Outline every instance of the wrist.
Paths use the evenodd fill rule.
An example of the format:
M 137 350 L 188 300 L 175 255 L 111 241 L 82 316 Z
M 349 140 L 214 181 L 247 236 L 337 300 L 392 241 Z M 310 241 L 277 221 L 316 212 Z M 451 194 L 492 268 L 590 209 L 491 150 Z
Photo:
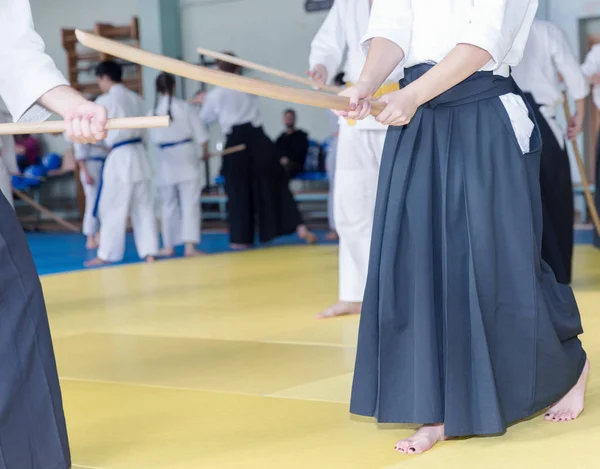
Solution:
M 410 95 L 415 103 L 420 106 L 426 103 L 430 98 L 426 91 L 423 87 L 419 85 L 418 81 L 410 84 L 403 89 L 404 93 Z
M 381 84 L 372 78 L 368 76 L 361 76 L 356 84 L 356 85 L 361 87 L 366 91 L 369 96 L 375 95 Z
M 69 86 L 61 85 L 50 90 L 39 99 L 39 103 L 48 109 L 64 118 L 66 118 L 70 111 L 71 111 L 78 106 L 87 102 L 87 100 L 78 92 Z

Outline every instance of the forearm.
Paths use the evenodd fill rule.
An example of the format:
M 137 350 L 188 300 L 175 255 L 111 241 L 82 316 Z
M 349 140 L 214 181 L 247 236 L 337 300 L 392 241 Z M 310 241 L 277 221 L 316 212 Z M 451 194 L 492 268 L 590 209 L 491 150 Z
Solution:
M 384 38 L 373 38 L 370 43 L 366 62 L 361 74 L 359 81 L 364 84 L 371 90 L 371 94 L 375 94 L 376 90 L 380 87 L 404 58 L 404 51 L 396 43 Z
M 458 44 L 441 62 L 420 78 L 406 87 L 405 89 L 411 91 L 420 105 L 427 102 L 443 93 L 449 89 L 460 83 L 479 70 L 491 60 L 491 55 L 485 50 L 469 44 Z
M 586 104 L 586 102 L 585 98 L 583 99 L 577 100 L 575 101 L 576 107 L 576 115 L 579 116 L 585 116 Z
M 41 105 L 64 118 L 68 112 L 75 108 L 75 107 L 86 103 L 87 101 L 79 92 L 68 86 L 58 86 L 45 93 L 38 101 Z

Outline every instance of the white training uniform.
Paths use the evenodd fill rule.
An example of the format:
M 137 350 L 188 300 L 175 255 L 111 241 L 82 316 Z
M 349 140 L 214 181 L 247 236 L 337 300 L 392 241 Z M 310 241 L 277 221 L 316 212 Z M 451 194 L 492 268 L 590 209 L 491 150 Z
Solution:
M 93 180 L 92 185 L 87 182 L 83 169 L 80 170 L 80 178 L 85 196 L 85 208 L 82 231 L 85 236 L 92 236 L 99 232 L 100 225 L 98 217 L 95 211 L 97 208 L 101 175 L 108 151 L 104 144 L 74 144 L 74 152 L 75 160 L 79 162 L 84 162 L 87 170 Z
M 201 229 L 201 162 L 198 147 L 208 141 L 207 134 L 196 110 L 185 101 L 173 97 L 169 106 L 169 96 L 161 96 L 156 109 L 150 114 L 161 115 L 171 115 L 171 125 L 167 128 L 149 129 L 150 141 L 159 148 L 157 159 L 157 181 L 162 203 L 162 214 L 161 218 L 163 245 L 168 248 L 184 243 L 190 242 L 196 244 L 200 243 Z
M 587 78 L 591 78 L 595 74 L 600 73 L 600 44 L 595 44 L 588 53 L 582 66 L 581 67 L 582 72 Z M 593 98 L 595 106 L 600 110 L 600 86 L 596 85 L 593 88 Z
M 200 119 L 207 127 L 218 121 L 223 135 L 228 135 L 234 126 L 250 123 L 255 127 L 262 127 L 262 120 L 259 108 L 257 96 L 230 89 L 219 87 L 214 87 L 206 93 L 203 104 L 200 111 Z
M 131 220 L 137 252 L 140 258 L 158 254 L 158 236 L 156 220 L 153 209 L 152 170 L 145 147 L 141 143 L 117 146 L 123 142 L 143 138 L 145 131 L 141 129 L 109 130 L 105 143 L 111 150 L 105 161 L 99 205 L 100 235 L 98 258 L 108 262 L 117 262 L 123 259 L 125 248 L 127 220 L 129 215 Z M 116 84 L 105 94 L 99 97 L 96 102 L 107 108 L 109 118 L 118 118 L 144 116 L 147 112 L 141 97 L 121 84 Z
M 341 119 L 337 147 L 334 203 L 335 225 L 340 237 L 339 262 L 339 300 L 351 302 L 362 302 L 366 280 L 379 169 L 387 128 L 379 123 L 371 116 L 350 126 L 346 119 Z M 318 64 L 325 66 L 330 80 L 334 77 L 347 53 L 344 69 L 346 82 L 357 83 L 366 60 L 360 47 L 360 39 L 367 32 L 370 10 L 369 0 L 336 0 L 319 31 L 312 42 L 309 63 L 311 70 Z M 388 80 L 395 83 L 403 76 L 395 71 Z
M 563 131 L 555 120 L 557 107 L 564 102 L 562 88 L 558 73 L 562 75 L 565 85 L 570 96 L 577 101 L 586 98 L 589 93 L 589 86 L 580 68 L 579 63 L 572 50 L 563 32 L 555 25 L 547 21 L 536 19 L 533 23 L 530 34 L 521 63 L 512 69 L 513 77 L 521 89 L 532 94 L 535 100 L 540 106 L 540 111 L 544 116 L 562 148 L 564 149 L 565 140 Z
M 328 113 L 327 117 L 331 125 L 330 141 L 326 157 L 326 168 L 329 186 L 328 215 L 328 221 L 330 230 L 335 231 L 336 229 L 334 209 L 335 197 L 335 173 L 339 131 L 339 120 L 335 114 L 331 111 L 327 111 Z

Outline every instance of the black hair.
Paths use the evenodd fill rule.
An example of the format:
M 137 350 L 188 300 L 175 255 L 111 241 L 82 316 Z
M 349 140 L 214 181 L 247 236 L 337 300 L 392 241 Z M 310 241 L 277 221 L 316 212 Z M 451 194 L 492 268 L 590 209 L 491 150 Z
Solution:
M 171 109 L 172 99 L 174 94 L 175 88 L 175 77 L 168 73 L 164 72 L 157 76 L 156 83 L 156 95 L 154 109 L 154 114 L 155 116 L 158 108 L 159 94 L 165 94 L 169 96 L 169 100 L 168 105 L 167 112 L 172 121 L 173 117 L 171 113 Z
M 334 83 L 339 86 L 345 86 L 345 82 L 344 77 L 345 79 L 345 73 L 343 72 L 341 72 L 337 74 L 334 79 Z
M 284 115 L 288 114 L 288 113 L 293 115 L 295 119 L 297 116 L 295 109 L 289 108 L 284 111 Z
M 229 73 L 238 74 L 242 74 L 242 69 L 239 65 L 233 64 L 229 62 L 221 60 L 216 60 L 216 64 L 219 70 Z M 233 57 L 238 57 L 234 53 L 230 52 L 223 52 L 223 54 Z
M 115 83 L 121 83 L 123 73 L 122 66 L 116 62 L 111 60 L 101 62 L 96 68 L 95 71 L 96 76 L 100 78 L 107 76 Z

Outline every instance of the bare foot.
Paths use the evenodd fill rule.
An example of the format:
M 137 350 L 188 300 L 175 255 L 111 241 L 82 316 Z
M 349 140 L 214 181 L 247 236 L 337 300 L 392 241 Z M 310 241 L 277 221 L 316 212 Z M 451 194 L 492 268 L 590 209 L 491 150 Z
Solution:
M 398 441 L 395 446 L 394 449 L 399 452 L 409 454 L 421 454 L 429 450 L 437 443 L 446 439 L 444 435 L 444 424 L 439 425 L 427 425 L 420 428 L 414 435 L 407 439 Z
M 335 230 L 331 230 L 325 235 L 324 239 L 328 241 L 335 241 L 339 240 L 339 236 L 337 232 Z
M 297 235 L 308 244 L 312 245 L 316 244 L 318 239 L 316 235 L 310 231 L 308 229 L 306 225 L 300 225 L 297 229 Z
M 145 258 L 145 262 L 151 264 L 156 262 L 156 257 L 154 256 L 148 256 Z
M 96 235 L 92 235 L 87 237 L 86 245 L 86 249 L 90 250 L 94 250 L 98 248 L 99 244 L 99 241 Z
M 568 422 L 578 418 L 584 409 L 584 405 L 586 385 L 591 365 L 589 360 L 587 360 L 582 373 L 577 383 L 561 400 L 548 410 L 548 411 L 545 415 L 545 420 L 555 422 Z
M 84 267 L 96 267 L 106 265 L 110 263 L 102 259 L 97 257 L 89 261 L 84 262 Z
M 167 247 L 160 249 L 158 253 L 158 257 L 173 257 L 175 254 L 174 248 L 165 248 Z
M 246 244 L 230 243 L 230 248 L 233 250 L 243 250 L 250 249 L 252 246 L 250 244 Z
M 187 250 L 189 249 L 187 249 L 185 250 L 184 255 L 186 257 L 200 257 L 205 256 L 208 254 L 200 250 L 194 249 Z
M 352 302 L 339 301 L 329 308 L 323 311 L 316 316 L 319 319 L 332 318 L 341 316 L 352 315 L 359 315 L 361 312 L 362 303 Z

